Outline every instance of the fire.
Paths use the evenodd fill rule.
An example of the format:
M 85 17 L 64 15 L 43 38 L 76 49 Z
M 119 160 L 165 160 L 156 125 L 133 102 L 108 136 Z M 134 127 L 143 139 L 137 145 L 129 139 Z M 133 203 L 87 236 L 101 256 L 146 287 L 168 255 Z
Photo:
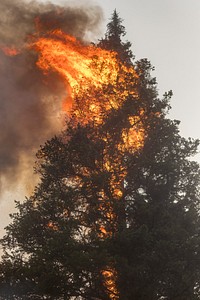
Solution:
M 56 223 L 51 221 L 49 221 L 47 225 L 48 228 L 54 230 L 54 231 L 58 231 L 58 227 Z
M 45 73 L 52 71 L 59 73 L 65 81 L 66 85 L 70 86 L 72 99 L 81 92 L 83 93 L 92 87 L 99 87 L 107 83 L 108 81 L 112 83 L 116 80 L 119 69 L 115 54 L 111 52 L 103 50 L 92 45 L 85 45 L 72 36 L 66 34 L 59 30 L 54 30 L 56 31 L 49 32 L 47 36 L 36 38 L 36 40 L 30 43 L 30 47 L 39 53 L 39 58 L 37 64 Z
M 117 275 L 115 270 L 113 269 L 108 269 L 103 271 L 102 270 L 102 274 L 105 279 L 105 281 L 104 283 L 109 295 L 110 299 L 113 300 L 118 300 L 119 298 L 119 297 L 116 285 L 116 281 Z
M 20 52 L 20 50 L 19 50 L 14 47 L 1 47 L 1 49 L 4 53 L 5 55 L 10 56 L 15 56 L 19 54 Z
M 96 123 L 101 123 L 100 112 L 109 110 L 113 108 L 118 108 L 127 96 L 126 81 L 125 75 L 119 77 L 119 73 L 123 74 L 131 73 L 136 78 L 137 76 L 133 68 L 129 68 L 119 63 L 116 57 L 116 53 L 112 51 L 107 51 L 93 45 L 87 45 L 73 37 L 64 33 L 60 30 L 55 30 L 45 34 L 45 37 L 37 37 L 37 34 L 30 40 L 29 48 L 35 50 L 38 54 L 37 66 L 46 74 L 50 72 L 57 72 L 62 78 L 66 86 L 68 93 L 68 97 L 66 101 L 71 102 L 71 105 L 65 103 L 62 107 L 68 107 L 73 105 L 73 109 L 78 118 L 81 119 L 79 103 L 75 101 L 75 97 L 79 99 L 84 95 L 89 94 L 89 103 L 84 103 L 84 108 L 82 111 L 86 123 L 91 118 L 96 118 Z M 110 95 L 109 99 L 102 99 L 102 103 L 97 103 L 96 98 L 92 99 L 92 93 L 97 89 L 107 88 L 109 85 L 113 85 L 113 95 Z M 120 92 L 121 101 L 115 96 L 119 93 L 118 88 L 121 88 L 124 84 L 124 88 Z M 134 89 L 128 93 L 136 94 Z M 69 114 L 69 109 L 66 110 Z
M 128 67 L 119 62 L 115 52 L 104 50 L 93 45 L 87 45 L 78 40 L 74 37 L 66 34 L 59 30 L 55 30 L 45 34 L 45 36 L 33 36 L 28 47 L 37 52 L 38 56 L 37 66 L 46 74 L 50 72 L 56 72 L 64 82 L 68 93 L 68 96 L 63 105 L 63 109 L 69 114 L 73 113 L 73 117 L 80 123 L 85 124 L 91 122 L 97 127 L 103 124 L 105 115 L 112 110 L 118 110 L 130 94 L 137 100 L 137 92 L 134 83 L 137 79 L 137 75 L 133 67 Z M 127 172 L 123 165 L 124 153 L 137 151 L 143 147 L 145 137 L 145 133 L 143 129 L 142 120 L 144 112 L 140 111 L 137 115 L 129 115 L 128 124 L 121 132 L 121 139 L 118 144 L 116 150 L 121 154 L 115 157 L 111 156 L 106 147 L 103 154 L 104 159 L 102 167 L 104 170 L 111 174 L 109 180 L 110 192 L 114 200 L 119 201 L 123 198 L 124 190 L 124 183 Z M 119 300 L 119 294 L 116 285 L 117 273 L 114 267 L 107 266 L 107 270 L 102 270 L 102 274 L 107 292 L 111 300 Z M 104 213 L 108 221 L 113 224 L 113 228 L 117 230 L 116 217 L 112 206 L 108 200 L 105 191 L 101 190 L 100 196 L 107 204 L 99 205 L 99 209 Z M 106 228 L 105 224 L 99 224 L 99 237 L 103 239 L 111 237 L 113 232 Z M 57 225 L 51 222 L 47 226 L 53 230 L 57 230 Z M 77 178 L 69 184 L 81 185 L 81 180 Z M 102 138 L 108 146 L 110 138 L 108 134 Z M 87 176 L 91 173 L 87 169 L 81 171 Z

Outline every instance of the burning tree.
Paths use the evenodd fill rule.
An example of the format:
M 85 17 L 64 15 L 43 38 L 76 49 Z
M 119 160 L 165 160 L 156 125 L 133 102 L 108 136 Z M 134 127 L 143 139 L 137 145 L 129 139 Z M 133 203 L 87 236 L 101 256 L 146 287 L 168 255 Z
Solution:
M 158 96 L 155 78 L 151 77 L 152 66 L 145 58 L 134 63 L 130 43 L 121 41 L 126 31 L 118 14 L 114 11 L 105 36 L 97 46 L 84 44 L 58 30 L 51 31 L 40 37 L 36 34 L 30 41 L 29 48 L 38 52 L 37 66 L 47 74 L 52 71 L 58 73 L 67 86 L 69 96 L 63 104 L 69 115 L 66 129 L 62 134 L 49 140 L 37 153 L 37 170 L 41 180 L 32 196 L 21 204 L 17 203 L 18 212 L 12 215 L 12 222 L 7 228 L 7 233 L 3 240 L 4 254 L 1 264 L 0 299 L 97 299 L 101 300 L 162 299 L 199 299 L 199 216 L 198 212 L 199 200 L 199 165 L 189 159 L 197 151 L 198 141 L 187 140 L 180 136 L 178 129 L 179 122 L 168 119 L 166 115 L 170 107 L 169 102 L 172 92 L 166 93 L 161 100 Z

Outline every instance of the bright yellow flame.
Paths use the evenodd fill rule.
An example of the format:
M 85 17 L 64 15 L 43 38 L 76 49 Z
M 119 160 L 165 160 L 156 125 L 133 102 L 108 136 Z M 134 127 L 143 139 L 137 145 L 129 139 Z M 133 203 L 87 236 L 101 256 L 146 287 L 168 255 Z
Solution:
M 98 48 L 92 45 L 84 45 L 73 37 L 63 33 L 61 30 L 56 30 L 49 33 L 48 37 L 43 38 L 41 37 L 31 43 L 30 47 L 36 50 L 40 54 L 37 64 L 43 71 L 47 72 L 51 70 L 58 72 L 68 82 L 72 89 L 73 96 L 79 93 L 80 89 L 85 90 L 94 86 L 97 87 L 107 84 L 108 80 L 113 83 L 116 80 L 119 69 L 115 54 L 111 52 Z
M 101 114 L 108 110 L 120 108 L 120 106 L 129 94 L 137 95 L 135 88 L 130 89 L 130 83 L 128 91 L 126 87 L 128 83 L 127 74 L 131 74 L 132 78 L 138 78 L 133 67 L 128 67 L 118 62 L 115 52 L 104 50 L 93 45 L 86 45 L 82 43 L 75 38 L 64 33 L 60 30 L 55 30 L 45 35 L 45 37 L 33 37 L 30 43 L 29 47 L 39 53 L 37 64 L 46 74 L 51 71 L 56 72 L 62 77 L 66 85 L 69 95 L 68 100 L 73 102 L 76 97 L 79 98 L 73 106 L 74 113 L 80 121 L 82 117 L 83 124 L 92 119 L 98 124 L 102 122 Z M 97 101 L 96 96 L 92 97 L 94 89 L 100 89 L 107 88 L 112 85 L 112 93 L 105 98 L 105 93 L 99 93 L 99 102 Z M 84 110 L 83 107 L 83 103 L 80 108 L 80 100 L 84 95 L 89 95 L 89 102 L 84 101 Z
M 145 133 L 143 128 L 142 119 L 143 112 L 141 112 L 139 116 L 133 116 L 129 117 L 129 122 L 131 126 L 131 127 L 123 129 L 122 134 L 123 143 L 119 145 L 122 151 L 126 151 L 133 152 L 138 149 L 142 148 L 144 144 L 145 137 Z
M 68 100 L 72 102 L 72 112 L 78 123 L 86 124 L 92 122 L 97 128 L 104 123 L 105 118 L 111 110 L 117 110 L 122 107 L 128 96 L 132 96 L 136 99 L 138 99 L 136 88 L 137 75 L 133 67 L 127 67 L 118 61 L 114 52 L 104 50 L 93 45 L 86 45 L 77 40 L 74 37 L 64 34 L 60 29 L 49 33 L 44 37 L 34 37 L 30 44 L 30 48 L 38 52 L 38 57 L 37 66 L 42 69 L 45 74 L 52 71 L 58 73 L 64 81 L 69 95 Z M 142 122 L 143 112 L 138 115 L 129 116 L 128 122 L 128 126 L 121 130 L 121 135 L 115 150 L 121 154 L 112 157 L 106 146 L 103 152 L 102 170 L 110 174 L 109 178 L 110 194 L 112 198 L 118 201 L 123 198 L 124 192 L 124 182 L 127 172 L 124 166 L 124 154 L 128 152 L 132 153 L 139 150 L 143 147 L 145 135 Z M 116 285 L 117 274 L 114 267 L 110 268 L 102 271 L 105 286 L 111 300 L 118 300 L 119 297 Z M 114 231 L 117 231 L 116 216 L 113 208 L 109 201 L 106 201 L 108 196 L 103 189 L 99 194 L 99 198 L 104 199 L 104 204 L 99 204 L 99 208 L 104 214 L 109 223 L 113 224 Z M 100 237 L 104 239 L 109 237 L 113 234 L 113 230 L 108 230 L 105 225 L 99 223 Z M 90 176 L 90 170 L 83 166 L 79 171 L 86 176 Z M 112 137 L 112 136 L 101 137 L 108 146 Z M 77 177 L 76 180 L 69 181 L 70 184 L 81 185 L 81 181 Z M 56 230 L 56 226 L 51 222 L 48 227 Z

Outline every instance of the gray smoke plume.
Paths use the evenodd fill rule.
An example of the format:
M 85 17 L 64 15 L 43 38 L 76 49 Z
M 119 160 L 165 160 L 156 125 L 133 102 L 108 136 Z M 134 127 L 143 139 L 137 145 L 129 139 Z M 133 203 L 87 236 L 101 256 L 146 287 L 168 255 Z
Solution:
M 44 74 L 36 67 L 36 54 L 27 50 L 23 50 L 17 56 L 7 56 L 2 49 L 9 47 L 21 48 L 27 40 L 27 37 L 33 35 L 38 26 L 43 35 L 48 30 L 60 28 L 67 33 L 83 39 L 88 35 L 94 34 L 102 17 L 102 13 L 100 8 L 96 6 L 68 6 L 70 5 L 61 6 L 50 3 L 40 3 L 35 1 L 27 2 L 20 0 L 1 0 L 0 3 L 0 179 L 11 186 L 19 181 L 29 170 L 33 175 L 33 161 L 36 159 L 34 155 L 39 146 L 61 129 L 58 114 L 62 100 L 66 93 L 64 87 L 55 74 L 49 75 L 47 79 Z

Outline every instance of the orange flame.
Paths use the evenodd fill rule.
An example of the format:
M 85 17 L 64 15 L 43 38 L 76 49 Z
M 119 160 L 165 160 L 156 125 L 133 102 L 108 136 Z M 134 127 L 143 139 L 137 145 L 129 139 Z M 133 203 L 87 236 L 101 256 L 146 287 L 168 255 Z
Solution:
M 114 53 L 98 48 L 93 45 L 85 45 L 72 36 L 65 34 L 60 30 L 56 30 L 51 32 L 45 37 L 36 38 L 29 46 L 39 53 L 39 58 L 37 64 L 45 73 L 52 71 L 59 73 L 63 78 L 66 84 L 70 86 L 71 90 L 71 97 L 73 98 L 82 91 L 82 93 L 93 87 L 99 87 L 110 82 L 114 82 L 117 77 L 119 67 Z
M 88 109 L 87 121 L 90 116 L 95 114 L 97 123 L 102 121 L 97 116 L 101 113 L 102 105 L 104 105 L 103 110 L 108 110 L 112 108 L 118 108 L 127 96 L 126 81 L 125 75 L 119 77 L 119 73 L 131 73 L 135 79 L 137 77 L 134 68 L 129 68 L 119 63 L 116 57 L 116 52 L 104 50 L 93 45 L 86 45 L 79 41 L 74 37 L 66 34 L 59 30 L 49 32 L 43 37 L 34 36 L 31 41 L 29 47 L 35 50 L 39 55 L 37 63 L 38 67 L 42 69 L 45 74 L 49 72 L 57 72 L 63 79 L 67 87 L 68 93 L 71 96 L 66 100 L 73 101 L 78 96 L 90 93 L 90 100 L 85 113 Z M 106 103 L 97 103 L 96 99 L 92 102 L 91 91 L 97 88 L 103 89 L 103 87 L 113 85 L 113 96 L 106 99 Z M 124 85 L 123 91 L 121 90 L 120 94 L 121 100 L 115 97 L 118 92 L 118 87 L 122 87 Z M 133 88 L 129 93 L 135 94 L 136 92 Z M 76 112 L 78 117 L 78 109 Z
M 95 126 L 102 124 L 105 113 L 111 110 L 120 108 L 129 95 L 134 96 L 137 100 L 137 92 L 134 83 L 137 79 L 136 73 L 133 67 L 127 67 L 118 61 L 114 52 L 104 50 L 93 45 L 86 45 L 79 41 L 74 37 L 68 35 L 59 30 L 49 32 L 43 37 L 34 36 L 31 41 L 29 47 L 38 52 L 38 57 L 37 66 L 42 69 L 45 74 L 49 72 L 57 72 L 64 81 L 68 92 L 68 97 L 63 106 L 68 113 L 72 110 L 74 115 L 78 121 L 84 124 L 92 121 Z M 128 125 L 121 133 L 121 139 L 116 149 L 122 154 L 112 158 L 105 147 L 104 154 L 103 169 L 110 173 L 110 192 L 113 198 L 119 201 L 123 198 L 124 182 L 127 172 L 123 165 L 123 154 L 128 152 L 133 152 L 142 148 L 144 143 L 145 134 L 142 123 L 143 111 L 136 115 L 129 116 Z M 108 270 L 102 270 L 102 275 L 104 278 L 104 284 L 106 288 L 110 299 L 115 300 L 119 299 L 116 283 L 117 274 L 114 267 L 110 269 L 108 266 Z M 111 223 L 115 223 L 115 214 L 111 204 L 107 204 L 106 208 L 100 205 L 99 209 L 104 212 L 106 217 Z M 111 236 L 112 232 L 106 229 L 105 224 L 99 224 L 100 238 L 107 238 Z M 56 224 L 50 222 L 48 227 L 57 230 Z M 110 136 L 104 137 L 105 144 L 109 144 Z M 106 199 L 106 194 L 102 190 L 100 197 Z M 86 169 L 81 171 L 86 175 L 91 173 Z M 81 180 L 77 179 L 73 184 L 81 184 Z M 95 96 L 98 90 L 98 97 Z M 131 85 L 129 80 L 131 79 Z
M 54 231 L 58 231 L 58 227 L 56 223 L 52 221 L 49 221 L 47 225 L 48 228 L 54 230 Z
M 108 269 L 103 271 L 102 270 L 102 274 L 105 279 L 105 281 L 104 283 L 109 295 L 110 299 L 113 300 L 118 300 L 119 298 L 118 291 L 116 285 L 116 281 L 117 275 L 115 270 L 113 269 Z
M 20 50 L 19 50 L 14 47 L 1 47 L 1 49 L 4 53 L 5 55 L 10 56 L 15 56 L 19 54 L 20 52 Z

